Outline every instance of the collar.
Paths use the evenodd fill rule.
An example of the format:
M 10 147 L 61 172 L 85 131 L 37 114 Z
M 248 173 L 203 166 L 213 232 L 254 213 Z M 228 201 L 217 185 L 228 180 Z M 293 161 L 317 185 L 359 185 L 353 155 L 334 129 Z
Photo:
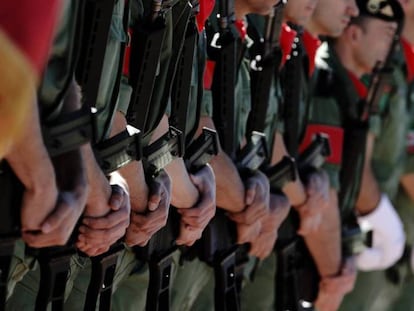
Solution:
M 312 75 L 315 69 L 315 62 L 316 52 L 318 48 L 321 44 L 321 42 L 318 37 L 313 36 L 311 33 L 305 30 L 302 37 L 304 47 L 308 56 L 309 64 L 309 76 L 313 76 Z
M 292 45 L 297 34 L 297 32 L 290 27 L 285 23 L 283 23 L 281 32 L 280 37 L 280 44 L 282 52 L 282 59 L 281 66 L 283 66 L 291 52 L 292 48 Z
M 414 80 L 414 45 L 411 45 L 406 39 L 402 38 L 401 40 L 403 49 L 404 56 L 407 68 L 407 81 L 410 82 Z

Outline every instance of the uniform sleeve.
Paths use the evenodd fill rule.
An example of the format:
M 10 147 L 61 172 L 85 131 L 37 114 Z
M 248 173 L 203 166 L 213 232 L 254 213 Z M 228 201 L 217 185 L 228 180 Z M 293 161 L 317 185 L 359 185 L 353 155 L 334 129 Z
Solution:
M 332 187 L 339 191 L 340 185 L 339 172 L 340 172 L 342 161 L 344 131 L 341 125 L 340 113 L 335 99 L 331 97 L 315 97 L 311 99 L 310 106 L 310 114 L 304 138 L 300 146 L 300 152 L 303 152 L 312 141 L 316 134 L 320 134 L 328 136 L 331 154 L 326 159 L 323 168 L 327 173 Z

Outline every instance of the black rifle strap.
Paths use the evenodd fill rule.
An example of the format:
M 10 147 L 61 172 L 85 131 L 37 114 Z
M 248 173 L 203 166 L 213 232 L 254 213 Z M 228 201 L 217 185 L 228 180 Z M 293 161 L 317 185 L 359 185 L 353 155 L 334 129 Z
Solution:
M 285 131 L 284 138 L 287 150 L 292 157 L 297 157 L 299 141 L 299 122 L 300 115 L 299 113 L 301 97 L 302 96 L 301 92 L 304 81 L 302 81 L 303 61 L 302 57 L 303 53 L 303 46 L 301 40 L 301 33 L 299 29 L 297 37 L 294 40 L 293 47 L 290 55 L 290 59 L 287 61 L 283 70 L 282 76 L 284 100 L 284 117 L 286 130 Z
M 261 45 L 257 50 L 251 61 L 251 69 L 250 73 L 251 79 L 251 108 L 248 119 L 246 135 L 247 138 L 251 137 L 252 131 L 265 132 L 265 124 L 267 111 L 270 95 L 271 86 L 275 83 L 274 76 L 280 65 L 282 58 L 279 42 L 280 31 L 282 23 L 284 3 L 280 2 L 274 9 L 273 14 L 266 16 L 265 33 L 264 38 L 257 29 L 253 32 L 255 44 Z M 253 28 L 256 27 L 252 24 L 248 25 Z

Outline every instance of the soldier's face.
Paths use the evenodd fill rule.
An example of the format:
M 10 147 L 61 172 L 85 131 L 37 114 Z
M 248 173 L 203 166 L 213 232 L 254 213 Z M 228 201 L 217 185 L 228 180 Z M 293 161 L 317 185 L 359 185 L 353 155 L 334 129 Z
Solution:
M 295 24 L 304 26 L 308 22 L 312 15 L 314 11 L 317 4 L 318 0 L 289 0 L 287 3 L 284 14 L 286 19 L 291 22 L 295 23 Z
M 311 17 L 311 21 L 319 35 L 324 35 L 332 37 L 338 37 L 349 23 L 350 19 L 358 15 L 358 9 L 356 5 L 355 0 L 319 0 L 316 6 L 313 16 Z
M 360 27 L 359 35 L 357 37 L 356 47 L 354 55 L 356 60 L 364 71 L 368 73 L 371 72 L 375 65 L 379 61 L 385 61 L 397 28 L 397 23 L 393 22 L 388 22 L 375 18 L 369 18 L 362 27 L 354 25 L 354 27 Z

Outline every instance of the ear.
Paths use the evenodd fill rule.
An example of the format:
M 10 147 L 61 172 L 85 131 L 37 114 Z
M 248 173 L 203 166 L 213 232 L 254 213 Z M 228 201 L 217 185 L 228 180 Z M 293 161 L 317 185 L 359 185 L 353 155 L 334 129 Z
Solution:
M 363 35 L 363 30 L 360 26 L 353 24 L 352 24 L 348 26 L 345 31 L 345 36 L 346 34 L 349 43 L 353 45 L 355 44 L 359 44 L 359 42 L 361 39 Z

